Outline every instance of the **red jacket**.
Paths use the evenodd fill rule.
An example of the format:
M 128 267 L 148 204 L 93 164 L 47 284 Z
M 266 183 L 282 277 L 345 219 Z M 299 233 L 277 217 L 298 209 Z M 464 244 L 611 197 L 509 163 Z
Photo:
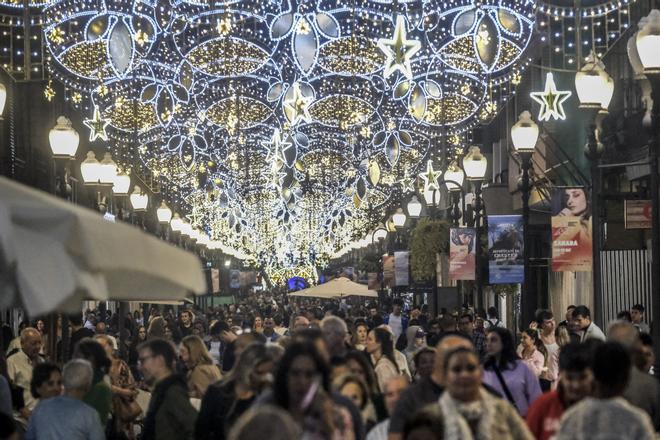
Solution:
M 534 401 L 528 410 L 526 421 L 531 431 L 537 440 L 548 440 L 556 434 L 560 426 L 559 422 L 561 417 L 566 409 L 561 399 L 557 390 L 555 390 L 544 394 Z

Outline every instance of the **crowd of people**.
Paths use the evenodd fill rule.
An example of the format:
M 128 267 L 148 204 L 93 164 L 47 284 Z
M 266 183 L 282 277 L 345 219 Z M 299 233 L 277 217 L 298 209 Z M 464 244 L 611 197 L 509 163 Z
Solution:
M 69 317 L 70 333 L 68 350 L 61 345 L 59 329 L 51 345 L 43 320 L 24 323 L 17 337 L 7 338 L 0 354 L 0 438 L 51 439 L 261 439 L 415 440 L 420 439 L 652 439 L 660 429 L 660 384 L 654 375 L 652 343 L 644 317 L 644 306 L 636 305 L 608 326 L 607 335 L 591 320 L 590 310 L 584 306 L 569 306 L 564 320 L 557 322 L 552 312 L 541 309 L 528 328 L 516 335 L 507 329 L 493 306 L 484 315 L 468 309 L 431 317 L 425 307 L 407 306 L 397 298 L 385 310 L 374 304 L 288 300 L 284 294 L 252 293 L 238 304 L 200 310 L 196 306 L 181 310 L 152 308 L 144 316 L 139 309 L 122 317 L 98 309 Z

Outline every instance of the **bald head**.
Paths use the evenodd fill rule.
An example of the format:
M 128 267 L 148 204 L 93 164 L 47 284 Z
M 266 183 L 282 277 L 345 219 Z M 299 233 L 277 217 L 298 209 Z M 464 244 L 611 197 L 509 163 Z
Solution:
M 28 357 L 33 358 L 38 355 L 41 348 L 42 343 L 42 339 L 41 335 L 37 329 L 31 327 L 27 327 L 21 331 L 20 335 L 21 347 L 23 351 Z
M 446 354 L 458 348 L 463 347 L 474 350 L 474 345 L 470 340 L 464 337 L 456 335 L 451 335 L 444 338 L 437 344 L 433 370 L 431 376 L 432 380 L 438 384 L 443 385 L 444 383 L 444 367 Z
M 619 343 L 624 346 L 627 350 L 631 351 L 637 349 L 640 343 L 639 332 L 632 324 L 626 321 L 616 321 L 610 325 L 608 332 L 608 340 Z

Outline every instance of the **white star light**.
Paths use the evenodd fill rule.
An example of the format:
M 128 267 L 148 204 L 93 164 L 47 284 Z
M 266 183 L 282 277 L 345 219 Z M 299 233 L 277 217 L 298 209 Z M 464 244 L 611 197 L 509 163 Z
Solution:
M 300 89 L 300 84 L 296 82 L 292 85 L 293 89 L 293 96 L 289 99 L 284 101 L 284 112 L 291 125 L 294 126 L 302 121 L 309 123 L 312 123 L 312 118 L 309 112 L 309 107 L 313 101 L 313 97 L 305 96 Z
M 110 123 L 110 119 L 101 118 L 100 112 L 99 108 L 95 105 L 92 119 L 86 119 L 82 122 L 91 130 L 89 140 L 91 142 L 98 138 L 102 139 L 104 141 L 108 141 L 108 137 L 106 132 L 106 128 Z
M 543 92 L 531 92 L 529 96 L 541 105 L 539 112 L 538 119 L 541 121 L 549 121 L 550 119 L 565 120 L 566 116 L 564 111 L 563 104 L 571 95 L 572 91 L 558 91 L 552 73 L 548 72 L 546 76 L 545 89 Z
M 398 70 L 408 79 L 413 79 L 411 64 L 411 59 L 415 53 L 419 51 L 421 47 L 421 43 L 416 40 L 407 40 L 405 21 L 404 16 L 398 15 L 392 39 L 379 39 L 377 45 L 387 57 L 384 68 L 383 77 L 387 78 L 393 73 Z
M 431 160 L 427 161 L 426 171 L 418 175 L 423 179 L 424 183 L 424 191 L 434 191 L 439 189 L 438 182 L 438 178 L 442 175 L 442 171 L 436 172 L 433 168 L 433 164 Z

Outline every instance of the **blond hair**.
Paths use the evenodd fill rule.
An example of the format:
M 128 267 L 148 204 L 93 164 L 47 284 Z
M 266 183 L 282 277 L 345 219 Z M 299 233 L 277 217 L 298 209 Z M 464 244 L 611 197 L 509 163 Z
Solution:
M 186 348 L 189 352 L 190 362 L 193 366 L 206 364 L 213 365 L 213 360 L 203 340 L 198 336 L 194 335 L 190 335 L 183 338 L 182 343 Z

